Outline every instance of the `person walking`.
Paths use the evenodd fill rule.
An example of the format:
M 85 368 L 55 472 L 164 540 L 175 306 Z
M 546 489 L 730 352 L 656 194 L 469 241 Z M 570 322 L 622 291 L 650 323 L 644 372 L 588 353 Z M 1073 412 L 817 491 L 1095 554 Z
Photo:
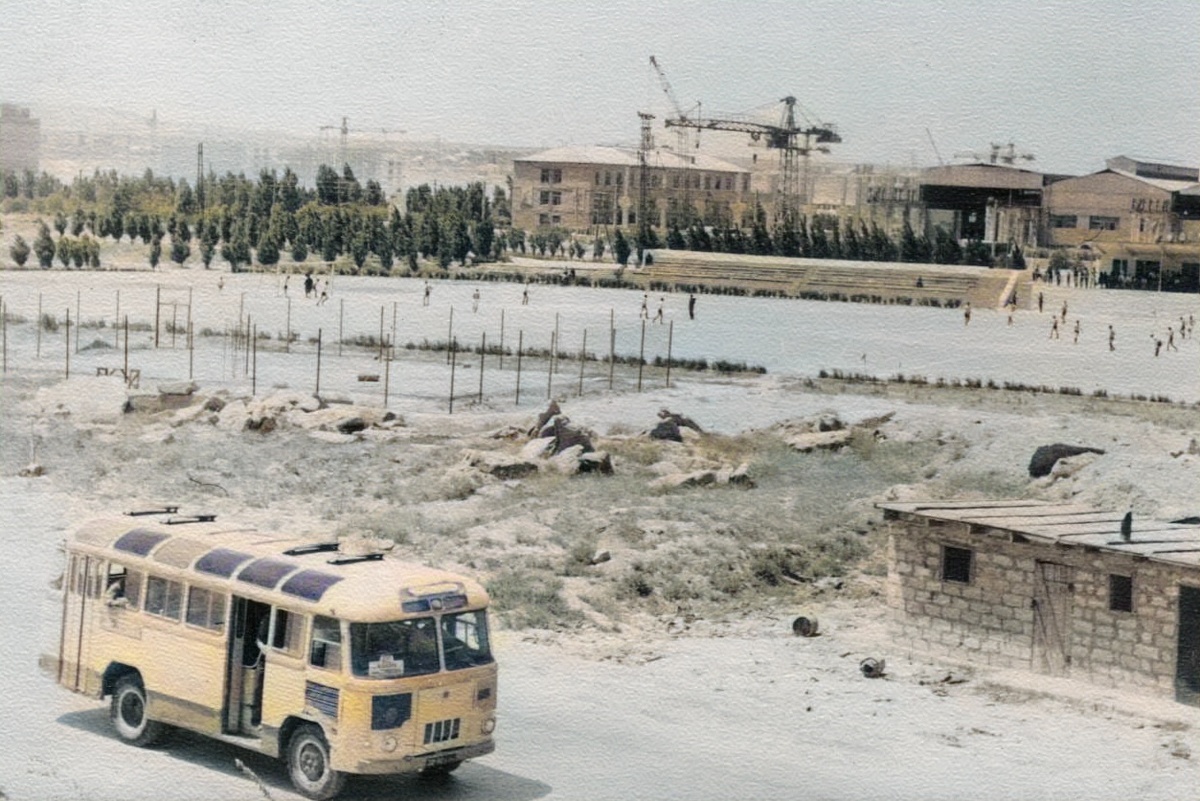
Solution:
M 422 304 L 425 307 L 429 306 L 430 302 L 431 290 L 431 286 L 427 280 L 424 285 Z
M 1037 302 L 1039 314 L 1043 312 L 1044 297 L 1043 293 L 1039 290 Z
M 688 307 L 689 319 L 694 320 L 695 318 L 695 312 L 696 298 L 694 292 L 689 294 Z
M 1066 301 L 1064 300 L 1061 311 L 1062 322 L 1065 324 L 1066 322 L 1068 311 L 1068 306 Z
M 1074 326 L 1074 331 L 1073 344 L 1078 344 L 1078 341 L 1081 330 L 1081 324 L 1079 319 L 1076 319 Z
M 472 312 L 477 313 L 479 305 L 480 299 L 480 292 L 477 287 L 472 294 Z
M 969 325 L 971 317 L 971 305 L 969 301 L 965 303 L 964 312 L 964 326 Z
M 304 285 L 305 297 L 308 298 L 314 293 L 314 282 L 311 273 L 306 273 L 304 281 Z
M 661 324 L 664 322 L 664 308 L 665 298 L 660 297 L 658 308 L 654 320 L 654 322 Z
M 1178 353 L 1178 349 L 1175 344 L 1175 337 L 1173 327 L 1168 327 L 1167 350 L 1174 350 Z
M 1059 321 L 1057 316 L 1052 318 L 1052 325 L 1050 335 L 1050 339 L 1059 339 Z
M 529 293 L 528 286 L 523 287 L 522 300 L 522 305 L 529 305 Z
M 283 285 L 283 293 L 286 297 L 288 294 L 288 290 L 290 275 L 286 275 Z
M 640 316 L 643 319 L 649 319 L 648 304 L 648 294 L 644 293 L 641 305 Z
M 1115 351 L 1115 332 L 1113 326 L 1109 323 L 1108 330 L 1108 344 L 1110 352 Z

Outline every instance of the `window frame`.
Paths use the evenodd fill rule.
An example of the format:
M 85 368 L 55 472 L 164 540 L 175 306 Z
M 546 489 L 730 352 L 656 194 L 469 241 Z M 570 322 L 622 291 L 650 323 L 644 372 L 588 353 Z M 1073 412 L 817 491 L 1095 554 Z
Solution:
M 1134 613 L 1134 597 L 1133 576 L 1109 572 L 1108 607 L 1109 612 L 1115 612 Z
M 964 547 L 960 545 L 941 544 L 940 575 L 942 582 L 971 585 L 973 581 L 975 572 L 974 549 Z

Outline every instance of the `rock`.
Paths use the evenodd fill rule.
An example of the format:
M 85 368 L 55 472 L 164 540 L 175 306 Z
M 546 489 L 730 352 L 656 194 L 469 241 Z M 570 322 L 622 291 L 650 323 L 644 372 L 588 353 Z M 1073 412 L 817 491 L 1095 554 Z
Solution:
M 573 445 L 553 456 L 549 460 L 554 467 L 562 473 L 568 475 L 573 475 L 580 472 L 580 459 L 583 454 L 583 450 L 581 445 Z
M 251 416 L 246 418 L 244 426 L 244 430 L 251 431 L 256 431 L 260 433 L 269 433 L 275 430 L 278 424 L 274 416 L 267 415 L 262 416 Z
M 682 442 L 683 438 L 680 432 L 680 428 L 678 424 L 672 420 L 664 420 L 649 431 L 649 435 L 652 439 Z
M 1067 478 L 1074 475 L 1097 459 L 1098 455 L 1094 453 L 1087 453 L 1061 459 L 1054 465 L 1051 471 L 1050 476 L 1055 479 Z
M 674 474 L 660 477 L 650 482 L 650 488 L 658 490 L 668 490 L 685 487 L 700 486 L 705 486 L 715 483 L 717 479 L 716 471 L 708 470 L 701 470 L 683 474 Z
M 539 436 L 541 432 L 548 422 L 561 414 L 561 410 L 557 402 L 552 400 L 549 404 L 546 410 L 539 414 L 538 420 L 535 424 L 529 431 L 529 436 Z
M 663 407 L 658 413 L 658 417 L 662 420 L 674 423 L 676 426 L 689 428 L 698 433 L 703 433 L 701 427 L 693 420 L 685 416 L 674 413 Z
M 523 430 L 513 425 L 507 425 L 488 434 L 487 436 L 494 439 L 518 439 L 526 434 Z
M 748 463 L 744 462 L 730 473 L 728 484 L 744 488 L 753 488 L 755 484 L 748 474 L 749 468 Z
M 203 407 L 206 411 L 213 412 L 220 412 L 225 407 L 226 403 L 222 398 L 214 396 L 209 398 L 208 398 Z
M 198 385 L 193 381 L 180 381 L 160 384 L 156 387 L 161 395 L 171 395 L 190 396 L 198 389 Z
M 833 413 L 823 413 L 817 420 L 815 425 L 818 432 L 831 432 L 840 431 L 845 429 L 845 424 Z
M 1105 450 L 1082 446 L 1077 446 L 1058 443 L 1054 444 L 1041 446 L 1036 449 L 1029 464 L 1028 471 L 1030 476 L 1035 478 L 1045 476 L 1050 474 L 1056 462 L 1060 459 L 1086 453 L 1104 454 Z
M 610 561 L 612 557 L 610 552 L 607 550 L 600 550 L 595 552 L 589 560 L 589 565 L 595 565 Z
M 848 429 L 837 429 L 808 433 L 796 434 L 785 439 L 789 445 L 798 451 L 806 453 L 816 450 L 838 450 L 847 445 L 851 439 L 852 431 Z
M 539 471 L 538 465 L 534 462 L 491 451 L 467 451 L 464 455 L 464 462 L 473 468 L 502 480 L 517 479 Z
M 520 449 L 519 456 L 523 459 L 534 459 L 543 458 L 551 454 L 555 441 L 553 437 L 546 437 L 532 440 Z
M 367 424 L 362 417 L 355 416 L 341 421 L 336 427 L 339 432 L 343 434 L 352 434 L 360 432 L 367 428 Z
M 44 469 L 42 465 L 37 463 L 31 463 L 19 471 L 18 475 L 21 477 L 40 477 L 44 475 Z
M 610 475 L 614 472 L 611 457 L 607 452 L 597 451 L 582 454 L 579 460 L 579 472 L 584 473 L 598 473 L 606 475 Z

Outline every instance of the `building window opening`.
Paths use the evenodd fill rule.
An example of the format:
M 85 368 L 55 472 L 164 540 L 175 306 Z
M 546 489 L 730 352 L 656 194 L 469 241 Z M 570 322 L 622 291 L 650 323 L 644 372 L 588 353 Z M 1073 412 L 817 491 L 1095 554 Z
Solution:
M 1119 217 L 1093 215 L 1089 217 L 1089 230 L 1109 230 L 1113 231 L 1117 230 L 1119 223 Z
M 972 562 L 973 552 L 969 549 L 951 546 L 943 546 L 942 557 L 942 581 L 968 584 L 971 582 Z
M 1133 592 L 1132 577 L 1115 574 L 1109 574 L 1109 611 L 1133 612 Z

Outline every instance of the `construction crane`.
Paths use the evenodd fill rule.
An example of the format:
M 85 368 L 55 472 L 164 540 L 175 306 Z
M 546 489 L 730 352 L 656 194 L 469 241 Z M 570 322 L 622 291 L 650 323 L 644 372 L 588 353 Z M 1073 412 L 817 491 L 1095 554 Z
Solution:
M 344 169 L 346 165 L 348 136 L 349 132 L 348 123 L 348 118 L 343 115 L 340 127 L 339 150 L 339 171 Z M 339 130 L 339 126 L 329 125 L 320 126 L 320 131 L 333 130 Z
M 644 249 L 649 239 L 651 223 L 649 219 L 649 173 L 648 156 L 653 147 L 652 120 L 656 117 L 646 112 L 637 112 L 641 121 L 640 128 L 640 137 L 638 154 L 639 172 L 638 219 L 637 255 L 639 266 L 645 265 Z
M 1011 141 L 1006 145 L 994 143 L 990 143 L 990 152 L 985 154 L 973 151 L 955 152 L 954 158 L 970 158 L 980 162 L 986 161 L 991 164 L 1003 164 L 1013 166 L 1017 160 L 1032 161 L 1036 158 L 1032 153 L 1017 152 L 1015 145 Z
M 779 123 L 775 125 L 760 122 L 743 115 L 728 115 L 710 118 L 675 117 L 665 120 L 665 126 L 748 133 L 754 143 L 763 140 L 766 147 L 780 150 L 780 181 L 777 187 L 775 208 L 776 218 L 795 220 L 799 212 L 800 180 L 800 160 L 803 160 L 805 180 L 805 200 L 807 200 L 807 181 L 809 157 L 812 152 L 828 153 L 830 145 L 843 141 L 832 123 L 815 123 L 806 120 L 807 124 L 802 126 L 797 123 L 796 116 L 797 101 L 793 95 L 780 100 L 783 105 Z
M 654 55 L 650 55 L 649 60 L 657 75 L 662 89 L 669 102 L 677 120 L 688 120 L 690 112 L 694 109 L 699 117 L 701 105 L 699 101 L 686 112 L 681 106 L 662 67 Z M 680 157 L 691 161 L 688 152 L 691 148 L 688 142 L 687 127 L 680 126 L 677 132 L 677 152 Z M 699 131 L 697 128 L 694 144 L 694 148 L 699 148 Z

